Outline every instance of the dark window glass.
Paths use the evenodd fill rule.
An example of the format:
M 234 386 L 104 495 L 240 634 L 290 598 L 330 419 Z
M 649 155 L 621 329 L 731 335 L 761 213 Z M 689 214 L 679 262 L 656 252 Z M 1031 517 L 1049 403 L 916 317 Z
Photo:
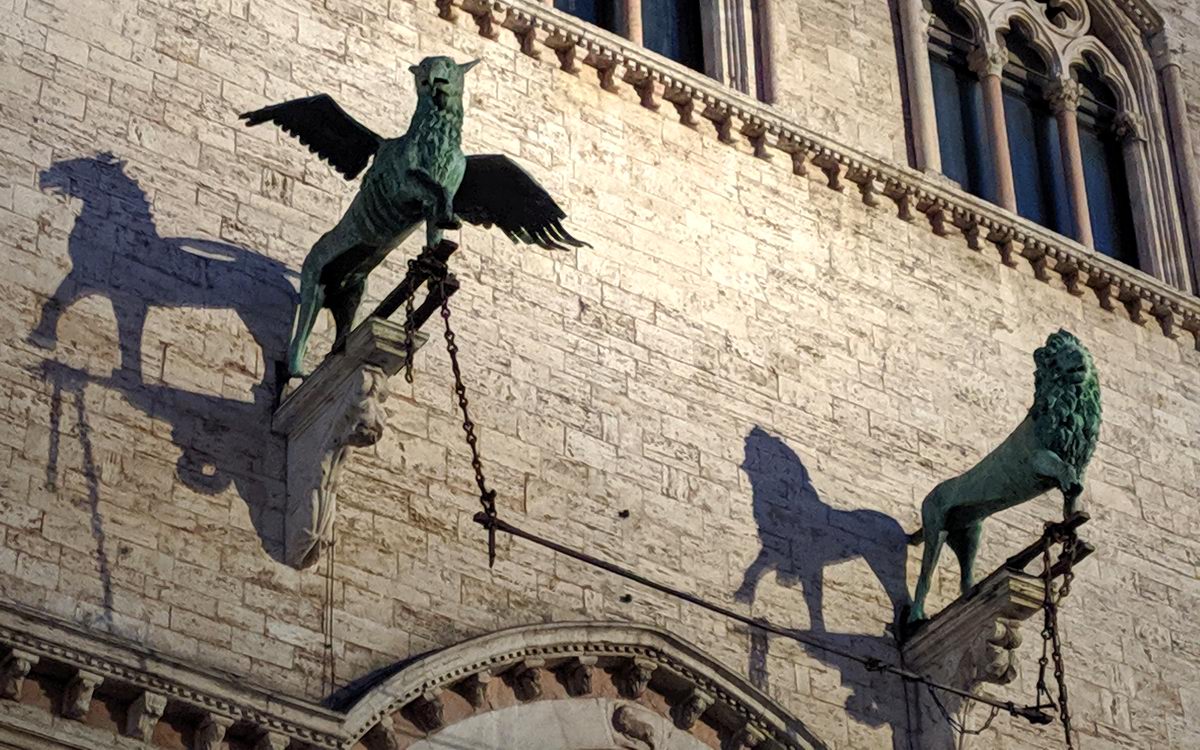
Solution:
M 1028 219 L 1066 235 L 1073 235 L 1073 230 L 1059 138 L 1057 123 L 1048 106 L 1043 103 L 1040 91 L 1034 95 L 1029 92 L 1005 87 L 1004 102 L 1006 126 L 1009 142 L 1018 213 Z
M 616 22 L 616 0 L 554 0 L 554 7 L 587 22 L 610 31 L 617 31 Z
M 642 9 L 643 33 L 643 43 L 645 47 L 698 71 L 704 72 L 703 42 L 699 1 L 693 0 L 643 0 Z
M 934 0 L 933 9 L 935 15 L 930 34 L 930 62 L 943 173 L 960 184 L 966 191 L 989 200 L 994 200 L 994 178 L 990 148 L 986 136 L 982 90 L 978 76 L 969 69 L 968 55 L 974 46 L 970 24 L 955 8 L 952 0 Z
M 1004 110 L 1017 203 L 1018 214 L 1067 236 L 1076 236 L 1071 215 L 1057 121 L 1046 100 L 1046 92 L 1050 84 L 1045 61 L 1022 28 L 1015 24 L 1005 40 L 1011 59 L 1003 72 Z
M 989 200 L 994 200 L 994 179 L 990 149 L 985 135 L 982 90 L 978 77 L 966 67 L 965 62 L 958 64 L 933 53 L 931 63 L 939 141 L 943 173 L 960 184 L 969 192 Z
M 1083 89 L 1078 116 L 1081 153 L 1093 236 L 1096 250 L 1132 266 L 1137 266 L 1136 239 L 1122 141 L 1114 130 L 1118 104 L 1116 95 L 1104 80 L 1095 66 L 1090 63 L 1074 71 Z

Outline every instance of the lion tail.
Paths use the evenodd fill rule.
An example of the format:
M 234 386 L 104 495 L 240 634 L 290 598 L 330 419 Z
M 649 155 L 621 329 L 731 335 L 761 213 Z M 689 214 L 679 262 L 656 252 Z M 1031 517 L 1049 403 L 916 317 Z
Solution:
M 923 527 L 921 527 L 907 536 L 907 542 L 909 546 L 919 546 L 923 541 Z

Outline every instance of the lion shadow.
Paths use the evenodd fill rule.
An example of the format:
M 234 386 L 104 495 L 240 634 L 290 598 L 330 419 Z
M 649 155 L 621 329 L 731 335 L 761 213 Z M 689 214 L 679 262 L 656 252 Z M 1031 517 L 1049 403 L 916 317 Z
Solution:
M 773 571 L 779 584 L 786 587 L 800 586 L 809 618 L 808 630 L 795 632 L 805 640 L 821 642 L 840 650 L 893 663 L 898 659 L 895 642 L 890 634 L 832 633 L 826 629 L 824 610 L 824 568 L 860 558 L 867 563 L 892 608 L 881 619 L 889 629 L 909 600 L 906 579 L 908 537 L 898 522 L 884 513 L 868 509 L 840 510 L 822 501 L 802 460 L 786 443 L 757 425 L 745 436 L 742 468 L 751 483 L 754 516 L 761 546 L 759 553 L 746 569 L 734 599 L 745 604 L 753 604 L 760 580 Z M 869 672 L 858 662 L 819 648 L 803 645 L 809 655 L 838 672 L 841 686 L 850 689 L 844 708 L 853 719 L 869 727 L 891 726 L 894 748 L 902 748 L 908 729 L 902 685 L 892 676 Z M 751 629 L 747 669 L 753 682 L 763 688 L 768 682 L 768 637 L 764 631 Z
M 760 552 L 744 573 L 742 583 L 733 596 L 741 603 L 753 603 L 760 580 L 773 570 L 779 584 L 790 587 L 800 584 L 808 612 L 810 629 L 815 633 L 826 630 L 823 609 L 823 571 L 828 566 L 860 558 L 868 564 L 892 605 L 892 620 L 909 599 L 906 582 L 907 536 L 897 521 L 882 512 L 865 509 L 845 510 L 835 509 L 821 500 L 801 459 L 781 440 L 756 425 L 745 438 L 743 468 L 751 482 L 753 511 L 761 546 Z
M 76 301 L 93 294 L 109 299 L 117 324 L 120 365 L 109 374 L 95 374 L 46 358 L 38 372 L 57 392 L 71 392 L 80 405 L 86 385 L 96 385 L 118 393 L 127 403 L 170 427 L 170 439 L 179 451 L 174 473 L 182 485 L 201 494 L 216 495 L 232 487 L 248 507 L 253 524 L 267 552 L 278 559 L 281 554 L 284 441 L 269 430 L 277 392 L 275 363 L 283 360 L 297 296 L 289 278 L 295 275 L 280 263 L 243 248 L 210 240 L 159 236 L 145 192 L 125 170 L 125 163 L 108 154 L 56 162 L 40 174 L 40 185 L 46 190 L 82 201 L 82 209 L 69 235 L 70 271 L 42 307 L 40 318 L 26 340 L 44 349 L 55 349 L 60 318 Z M 149 309 L 156 307 L 193 307 L 234 310 L 262 352 L 263 376 L 242 399 L 198 393 L 147 379 L 142 367 L 142 331 Z M 58 471 L 58 435 L 54 433 L 46 477 L 50 482 Z M 60 418 L 57 400 L 51 414 L 52 434 Z M 102 527 L 102 519 L 93 518 L 93 526 Z

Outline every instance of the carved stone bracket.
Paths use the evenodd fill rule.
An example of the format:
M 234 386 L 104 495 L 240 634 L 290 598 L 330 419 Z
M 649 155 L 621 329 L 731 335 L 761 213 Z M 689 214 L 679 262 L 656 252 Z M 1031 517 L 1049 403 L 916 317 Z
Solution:
M 568 694 L 574 696 L 586 695 L 592 691 L 592 675 L 593 667 L 597 662 L 597 658 L 593 656 L 582 656 L 573 658 L 563 663 L 556 671 Z
M 25 677 L 29 674 L 30 670 L 38 663 L 39 659 L 37 655 L 18 649 L 13 649 L 0 663 L 0 698 L 11 699 L 16 699 L 20 697 Z
M 287 437 L 287 497 L 284 515 L 283 561 L 298 569 L 311 566 L 319 559 L 321 543 L 327 540 L 333 524 L 340 473 L 352 447 L 368 447 L 382 437 L 387 382 L 406 362 L 403 325 L 370 317 L 349 334 L 344 350 L 327 358 L 298 388 L 286 396 L 274 415 L 272 430 Z M 416 333 L 413 344 L 414 353 L 427 338 Z
M 904 645 L 904 662 L 912 671 L 937 677 L 965 690 L 981 682 L 1006 683 L 1016 677 L 1015 650 L 1021 641 L 1017 630 L 1020 622 L 1041 611 L 1044 595 L 1044 585 L 1040 578 L 1002 568 L 981 582 L 971 595 L 953 602 L 916 632 Z
M 686 730 L 690 730 L 709 707 L 713 705 L 715 699 L 705 691 L 695 688 L 688 693 L 680 703 L 673 708 L 672 717 L 677 727 Z
M 64 717 L 77 720 L 82 719 L 88 713 L 95 688 L 99 686 L 103 680 L 102 675 L 80 669 L 70 680 L 63 696 L 62 713 Z
M 148 743 L 153 736 L 154 730 L 166 707 L 167 701 L 166 696 L 156 693 L 145 691 L 140 694 L 129 707 L 127 715 L 125 731 L 126 735 L 135 739 L 142 739 Z
M 657 666 L 654 662 L 646 659 L 632 658 L 618 669 L 614 676 L 614 680 L 619 691 L 622 696 L 631 699 L 638 699 L 644 693 Z
M 210 713 L 201 720 L 197 728 L 195 736 L 195 746 L 197 750 L 220 750 L 223 746 L 223 742 L 227 731 L 232 724 L 232 719 Z

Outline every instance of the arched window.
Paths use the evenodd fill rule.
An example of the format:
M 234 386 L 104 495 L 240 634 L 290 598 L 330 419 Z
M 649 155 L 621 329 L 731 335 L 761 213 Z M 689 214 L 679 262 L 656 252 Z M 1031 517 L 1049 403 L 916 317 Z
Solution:
M 1124 263 L 1138 267 L 1184 290 L 1200 284 L 1200 189 L 1189 160 L 1187 112 L 1177 61 L 1169 48 L 1160 16 L 1132 12 L 1121 0 L 898 0 L 915 167 L 952 178 L 968 191 Z M 966 74 L 963 57 L 978 81 Z
M 1005 38 L 1010 62 L 1004 66 L 1002 78 L 1004 115 L 1010 150 L 1011 165 L 1018 214 L 1070 237 L 1076 234 L 1072 223 L 1057 122 L 1048 100 L 1054 83 L 1050 77 L 1047 63 L 1030 42 L 1027 31 L 1016 25 Z
M 995 201 L 994 178 L 991 167 L 992 158 L 986 136 L 982 88 L 978 76 L 971 68 L 969 58 L 976 46 L 969 22 L 955 9 L 953 0 L 934 0 L 929 39 L 929 59 L 936 113 L 942 173 L 960 184 L 965 190 L 988 200 Z
M 1080 85 L 1081 93 L 1078 110 L 1079 139 L 1093 239 L 1096 250 L 1135 267 L 1138 263 L 1136 237 L 1126 170 L 1123 126 L 1117 96 L 1101 72 L 1094 58 L 1089 57 L 1085 65 L 1075 67 L 1073 71 Z

